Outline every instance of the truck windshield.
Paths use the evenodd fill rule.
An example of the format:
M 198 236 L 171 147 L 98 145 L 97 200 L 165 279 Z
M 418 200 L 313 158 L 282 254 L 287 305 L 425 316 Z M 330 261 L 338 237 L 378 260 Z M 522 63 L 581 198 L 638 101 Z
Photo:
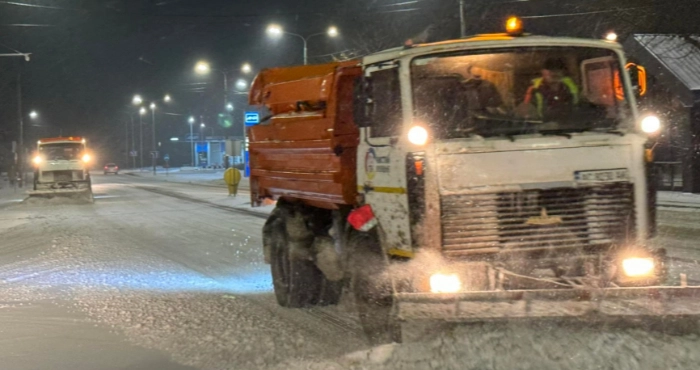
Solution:
M 446 139 L 478 135 L 483 137 L 541 133 L 564 134 L 574 132 L 615 130 L 621 121 L 630 115 L 620 77 L 620 63 L 613 51 L 601 48 L 581 47 L 528 47 L 466 52 L 426 56 L 414 59 L 411 65 L 414 108 L 416 119 L 431 129 L 436 137 Z
M 83 143 L 56 143 L 54 144 L 44 144 L 39 147 L 39 152 L 48 160 L 78 160 L 80 156 L 83 151 Z

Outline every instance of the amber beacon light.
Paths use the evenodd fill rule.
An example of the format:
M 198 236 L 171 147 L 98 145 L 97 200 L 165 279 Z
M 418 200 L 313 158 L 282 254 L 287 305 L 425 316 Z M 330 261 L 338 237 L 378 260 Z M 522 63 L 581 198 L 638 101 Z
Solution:
M 510 35 L 519 35 L 523 33 L 523 23 L 521 19 L 517 17 L 513 16 L 512 16 L 507 19 L 506 24 L 506 32 Z

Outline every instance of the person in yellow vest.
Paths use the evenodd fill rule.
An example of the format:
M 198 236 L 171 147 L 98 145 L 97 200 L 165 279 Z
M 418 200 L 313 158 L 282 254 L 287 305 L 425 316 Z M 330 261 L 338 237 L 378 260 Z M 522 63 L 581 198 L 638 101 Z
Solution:
M 531 85 L 528 89 L 525 98 L 525 104 L 534 105 L 538 116 L 544 120 L 554 120 L 566 117 L 570 115 L 579 102 L 579 88 L 571 77 L 566 76 L 566 64 L 560 59 L 548 59 L 543 66 L 540 77 L 533 80 Z

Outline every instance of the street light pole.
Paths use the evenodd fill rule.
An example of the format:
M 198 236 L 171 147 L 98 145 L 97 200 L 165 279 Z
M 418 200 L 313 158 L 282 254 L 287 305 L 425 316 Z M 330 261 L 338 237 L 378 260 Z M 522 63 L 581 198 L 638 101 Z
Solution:
M 224 77 L 224 106 L 225 108 L 228 103 L 228 83 L 227 72 L 225 71 L 221 71 Z
M 304 65 L 307 65 L 308 63 L 308 56 L 307 39 L 303 37 L 302 36 L 303 44 L 303 61 Z
M 465 0 L 459 0 L 460 24 L 460 37 L 465 37 L 466 35 L 466 30 L 465 9 Z
M 132 132 L 131 139 L 131 151 L 135 151 L 135 133 L 134 122 L 133 113 L 129 116 L 131 116 L 131 134 Z M 131 156 L 131 153 L 129 153 L 132 159 L 132 168 L 135 169 L 136 167 L 136 158 L 135 156 Z
M 195 150 L 193 138 L 193 125 L 195 122 L 195 118 L 191 115 L 188 120 L 190 128 L 190 132 L 191 152 L 192 165 L 194 168 L 195 164 Z
M 124 164 L 124 167 L 128 166 L 130 152 L 129 154 L 129 122 L 125 120 L 125 147 L 126 159 L 127 159 Z M 133 116 L 132 118 L 132 126 L 133 124 Z
M 140 167 L 139 171 L 143 170 L 143 122 L 142 118 L 143 114 L 141 110 L 139 113 L 139 118 L 140 126 L 139 124 L 140 132 L 140 138 L 139 142 L 140 146 L 139 152 L 140 160 Z
M 152 163 L 153 175 L 156 175 L 156 143 L 155 134 L 156 134 L 155 127 L 155 110 L 156 108 L 155 103 L 152 103 L 150 107 L 151 107 L 152 115 L 152 151 L 151 155 L 152 159 Z
M 24 128 L 22 110 L 22 104 L 21 81 L 21 72 L 18 71 L 17 76 L 17 103 L 19 122 L 19 141 L 17 161 L 17 169 L 20 171 L 17 173 L 19 180 L 19 186 L 22 187 L 23 185 L 24 171 L 24 147 L 23 143 L 24 139 Z

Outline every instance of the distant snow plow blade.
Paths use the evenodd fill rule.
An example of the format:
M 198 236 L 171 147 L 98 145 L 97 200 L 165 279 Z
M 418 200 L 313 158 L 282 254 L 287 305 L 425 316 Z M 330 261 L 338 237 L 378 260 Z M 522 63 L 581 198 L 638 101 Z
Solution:
M 700 316 L 700 286 L 677 287 L 667 286 L 654 287 L 611 288 L 597 289 L 561 289 L 470 292 L 450 294 L 420 293 L 400 293 L 395 295 L 398 319 L 402 321 L 423 320 L 438 320 L 454 322 L 471 322 L 526 318 L 558 318 L 592 316 L 613 317 L 654 316 L 677 317 Z
M 93 202 L 93 195 L 90 187 L 81 188 L 77 188 L 73 187 L 74 188 L 49 189 L 31 190 L 27 192 L 30 198 L 35 198 L 52 199 L 56 198 L 73 199 L 82 201 Z

